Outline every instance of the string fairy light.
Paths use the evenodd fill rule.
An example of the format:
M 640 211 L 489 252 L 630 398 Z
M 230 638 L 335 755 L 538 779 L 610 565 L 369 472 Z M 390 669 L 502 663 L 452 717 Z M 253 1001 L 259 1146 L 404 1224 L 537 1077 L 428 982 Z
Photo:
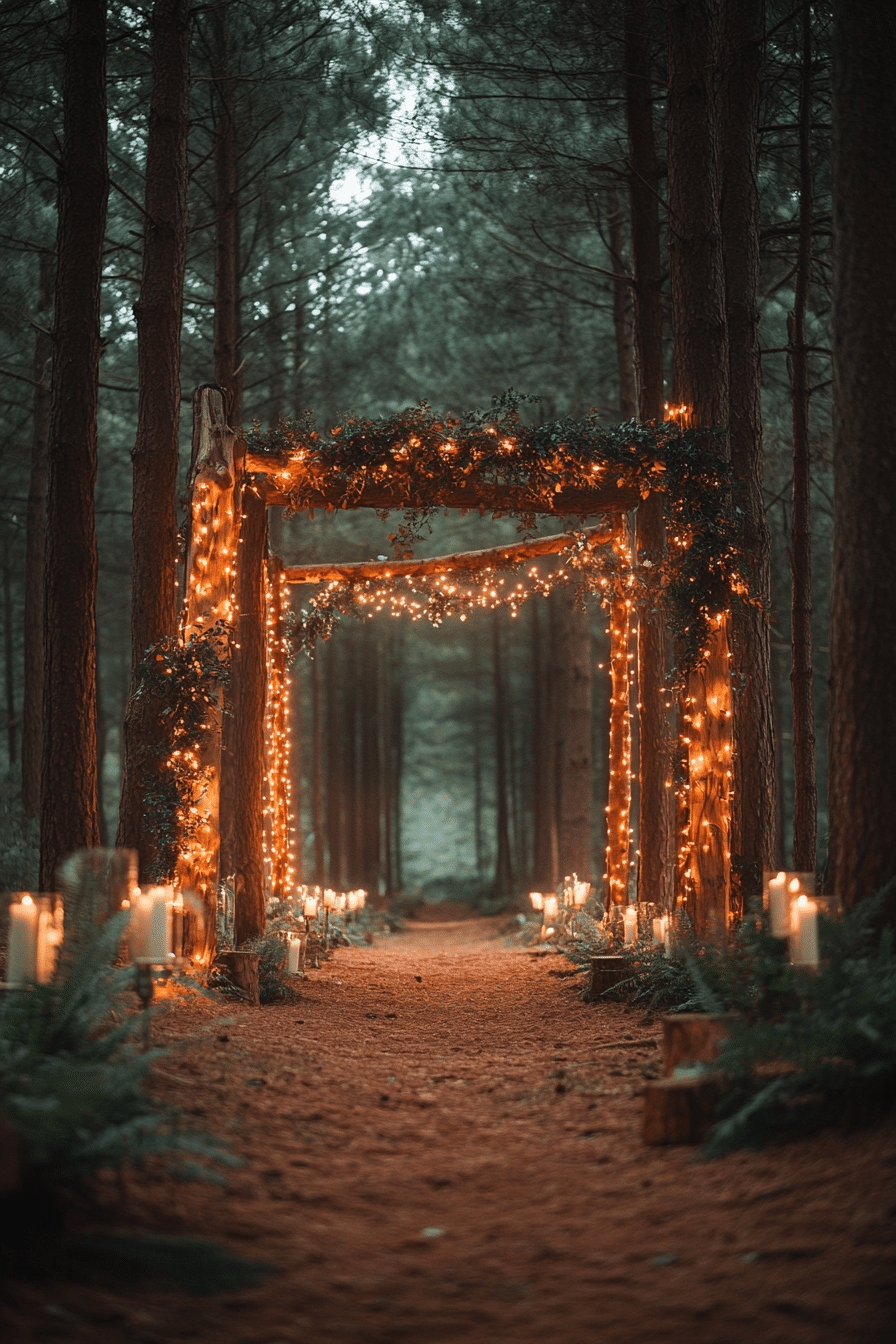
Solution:
M 274 558 L 267 563 L 265 575 L 265 650 L 266 672 L 265 733 L 265 770 L 263 790 L 263 857 L 268 889 L 274 899 L 283 899 L 293 886 L 296 868 L 293 835 L 292 782 L 291 774 L 290 681 L 288 674 L 289 637 L 285 629 L 284 614 L 289 604 L 289 591 L 280 560 Z

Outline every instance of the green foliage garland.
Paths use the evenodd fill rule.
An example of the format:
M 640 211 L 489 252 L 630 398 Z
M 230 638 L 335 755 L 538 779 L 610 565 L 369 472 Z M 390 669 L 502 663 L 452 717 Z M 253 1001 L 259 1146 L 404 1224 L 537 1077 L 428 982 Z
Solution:
M 633 421 L 602 430 L 594 413 L 578 421 L 568 418 L 532 426 L 521 423 L 517 408 L 524 399 L 512 391 L 494 400 L 490 411 L 440 417 L 425 403 L 377 420 L 352 419 L 321 436 L 309 415 L 301 420 L 285 419 L 265 433 L 257 426 L 245 436 L 248 450 L 281 465 L 301 453 L 307 486 L 294 486 L 288 498 L 292 513 L 309 508 L 324 476 L 334 504 L 348 506 L 387 472 L 392 486 L 405 482 L 404 520 L 391 537 L 395 559 L 408 558 L 438 507 L 431 502 L 441 490 L 468 488 L 472 506 L 519 518 L 521 531 L 532 532 L 539 514 L 554 513 L 553 501 L 560 490 L 592 491 L 597 483 L 633 489 L 642 497 L 655 490 L 662 495 L 670 544 L 668 556 L 643 554 L 638 557 L 643 599 L 664 603 L 677 641 L 680 674 L 693 668 L 700 660 L 713 614 L 730 606 L 732 592 L 750 594 L 749 565 L 739 541 L 739 520 L 730 465 L 710 446 L 722 430 L 683 429 L 674 421 L 647 424 Z M 333 613 L 355 608 L 349 584 L 317 597 L 318 615 L 328 604 Z M 544 508 L 512 504 L 500 493 L 508 488 L 539 500 Z M 317 622 L 317 633 L 326 638 L 325 623 Z M 674 545 L 676 535 L 687 539 L 687 545 Z
M 154 764 L 143 775 L 144 803 L 148 830 L 155 836 L 156 852 L 152 879 L 159 882 L 172 880 L 181 846 L 191 840 L 202 821 L 201 800 L 208 773 L 197 762 L 220 707 L 219 690 L 229 684 L 230 627 L 221 620 L 207 630 L 195 633 L 185 643 L 170 637 L 151 647 L 140 665 L 137 697 L 148 696 L 158 706 L 161 737 L 147 752 Z

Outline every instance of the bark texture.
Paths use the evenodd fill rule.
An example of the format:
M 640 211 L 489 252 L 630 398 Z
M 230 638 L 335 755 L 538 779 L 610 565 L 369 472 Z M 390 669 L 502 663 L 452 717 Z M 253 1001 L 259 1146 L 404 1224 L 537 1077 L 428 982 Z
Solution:
M 135 699 L 139 683 L 138 668 L 149 647 L 177 631 L 176 569 L 177 539 L 176 492 L 179 460 L 180 340 L 186 255 L 191 8 L 189 0 L 156 0 L 152 17 L 152 82 L 147 149 L 143 270 L 139 301 L 134 305 L 138 336 L 138 425 L 133 455 L 133 574 L 131 628 L 131 684 L 123 731 L 123 774 L 117 846 L 137 849 L 141 872 L 146 876 L 156 858 L 152 838 L 144 828 L 142 802 L 161 725 L 146 698 Z
M 729 357 L 730 449 L 742 517 L 745 549 L 752 562 L 753 583 L 764 608 L 734 603 L 731 620 L 731 649 L 735 692 L 734 711 L 736 786 L 732 801 L 732 903 L 741 912 L 746 899 L 761 892 L 763 869 L 775 866 L 775 745 L 769 622 L 765 613 L 771 608 L 770 541 L 762 489 L 763 465 L 758 295 L 759 255 L 759 206 L 757 184 L 758 115 L 765 13 L 764 0 L 728 0 L 723 9 L 720 108 L 722 186 L 720 202 Z
M 102 259 L 108 192 L 106 93 L 106 0 L 70 0 L 63 69 L 63 140 L 59 168 L 58 259 L 55 302 L 53 388 L 48 458 L 44 609 L 43 743 L 42 747 L 40 889 L 53 890 L 59 861 L 71 850 L 98 846 L 96 731 L 96 641 L 95 602 L 97 563 L 94 499 L 97 464 L 97 419 Z
M 22 724 L 22 802 L 27 817 L 39 817 L 42 737 L 44 563 L 49 432 L 50 428 L 53 338 L 51 329 L 56 254 L 42 250 L 39 255 L 39 282 L 36 320 L 39 324 L 35 341 L 33 371 L 34 380 L 32 449 L 27 514 L 24 631 L 24 674 Z
M 227 832 L 230 842 L 226 871 L 234 875 L 235 907 L 234 939 L 238 945 L 263 933 L 265 922 L 265 900 L 263 858 L 264 728 L 266 689 L 265 620 L 266 507 L 253 491 L 244 487 L 236 588 L 237 602 L 231 682 L 234 717 L 228 739 L 232 745 L 235 780 L 234 805 Z
M 702 426 L 726 426 L 729 415 L 728 349 L 724 274 L 719 211 L 720 157 L 716 92 L 720 0 L 669 0 L 667 29 L 669 66 L 668 138 L 669 161 L 670 257 L 677 397 L 690 408 L 691 423 Z M 689 678 L 685 696 L 689 782 L 685 793 L 688 806 L 686 886 L 693 922 L 701 936 L 727 921 L 730 878 L 730 828 L 727 797 L 731 760 L 717 715 L 730 709 L 722 684 L 728 673 L 727 620 L 723 618 L 706 653 L 711 666 Z M 716 710 L 707 702 L 710 694 L 716 698 Z
M 656 153 L 652 99 L 649 16 L 645 0 L 629 0 L 625 10 L 625 89 L 629 147 L 629 185 L 634 286 L 634 344 L 639 398 L 638 415 L 643 422 L 663 420 L 662 270 L 659 211 L 659 175 Z M 639 789 L 639 899 L 669 909 L 674 899 L 675 836 L 669 713 L 666 707 L 668 659 L 668 642 L 664 614 L 658 609 L 642 607 L 638 613 Z M 659 564 L 665 556 L 666 542 L 662 498 L 655 493 L 639 504 L 636 516 L 636 550 L 639 560 Z
M 557 829 L 559 878 L 575 872 L 580 880 L 592 881 L 592 668 L 590 625 L 587 613 L 578 600 L 573 589 L 561 589 L 557 596 L 562 635 L 562 647 L 565 670 L 563 689 L 560 746 L 556 763 L 558 783 L 557 796 L 559 814 Z
M 809 353 L 806 347 L 805 322 L 812 262 L 813 189 L 810 142 L 812 100 L 811 13 L 807 4 L 802 15 L 802 60 L 799 107 L 799 225 L 794 308 L 787 321 L 792 398 L 793 468 L 791 648 L 791 689 L 793 713 L 794 785 L 793 866 L 797 871 L 814 872 L 816 867 L 817 797 L 815 758 L 812 645 L 811 511 L 811 472 L 809 434 L 810 389 Z
M 831 840 L 827 886 L 850 907 L 896 877 L 896 716 L 892 711 L 892 669 L 896 648 L 896 525 L 896 444 L 886 430 L 896 372 L 896 257 L 889 231 L 896 214 L 896 105 L 891 95 L 891 54 L 896 44 L 896 10 L 868 0 L 834 0 L 834 303 L 833 310 L 835 513 L 829 797 Z M 896 896 L 889 895 L 885 919 L 896 924 Z

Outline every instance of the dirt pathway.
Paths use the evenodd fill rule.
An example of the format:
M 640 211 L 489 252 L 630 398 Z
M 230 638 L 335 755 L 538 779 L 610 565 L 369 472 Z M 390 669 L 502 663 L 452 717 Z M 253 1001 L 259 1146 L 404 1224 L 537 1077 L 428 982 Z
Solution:
M 658 1058 L 656 1021 L 624 1006 L 584 1004 L 565 960 L 507 948 L 497 919 L 457 925 L 424 924 L 363 949 L 344 950 L 306 979 L 299 1005 L 230 1011 L 196 998 L 177 1002 L 155 1032 L 173 1042 L 205 1029 L 204 1046 L 190 1045 L 166 1064 L 158 1086 L 206 1126 L 229 1136 L 248 1163 L 222 1189 L 136 1175 L 124 1209 L 109 1208 L 116 1226 L 213 1237 L 242 1255 L 270 1260 L 280 1269 L 252 1290 L 216 1297 L 57 1284 L 16 1288 L 7 1340 L 314 1344 L 328 1340 L 375 1344 L 490 1342 L 755 1344 L 768 1341 L 890 1342 L 896 1301 L 896 1126 L 849 1136 L 830 1135 L 799 1145 L 697 1165 L 690 1151 L 645 1149 L 639 1144 L 640 1088 Z

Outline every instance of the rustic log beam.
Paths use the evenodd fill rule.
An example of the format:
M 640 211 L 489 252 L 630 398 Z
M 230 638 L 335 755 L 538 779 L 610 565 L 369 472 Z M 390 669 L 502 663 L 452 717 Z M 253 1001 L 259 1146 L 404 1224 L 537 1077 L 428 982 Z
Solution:
M 554 493 L 547 508 L 544 495 L 524 488 L 475 480 L 466 485 L 451 483 L 447 485 L 421 480 L 410 468 L 404 469 L 398 464 L 390 466 L 388 476 L 366 482 L 358 489 L 350 490 L 346 481 L 330 478 L 324 469 L 290 467 L 262 455 L 246 453 L 245 464 L 247 473 L 254 474 L 254 487 L 268 506 L 290 506 L 299 497 L 301 509 L 369 508 L 383 510 L 401 510 L 411 507 L 434 506 L 467 510 L 476 509 L 498 513 L 527 512 L 546 515 L 587 517 L 612 512 L 626 512 L 636 507 L 641 497 L 637 488 L 605 485 L 591 489 L 569 487 Z
M 382 561 L 356 562 L 339 565 L 328 563 L 288 567 L 283 570 L 286 581 L 293 584 L 360 581 L 379 578 L 415 577 L 459 571 L 477 571 L 492 567 L 496 568 L 545 555 L 559 553 L 569 548 L 574 541 L 573 534 L 563 533 L 518 544 L 410 561 Z M 582 531 L 589 549 L 607 543 L 613 535 L 608 527 L 595 527 Z

